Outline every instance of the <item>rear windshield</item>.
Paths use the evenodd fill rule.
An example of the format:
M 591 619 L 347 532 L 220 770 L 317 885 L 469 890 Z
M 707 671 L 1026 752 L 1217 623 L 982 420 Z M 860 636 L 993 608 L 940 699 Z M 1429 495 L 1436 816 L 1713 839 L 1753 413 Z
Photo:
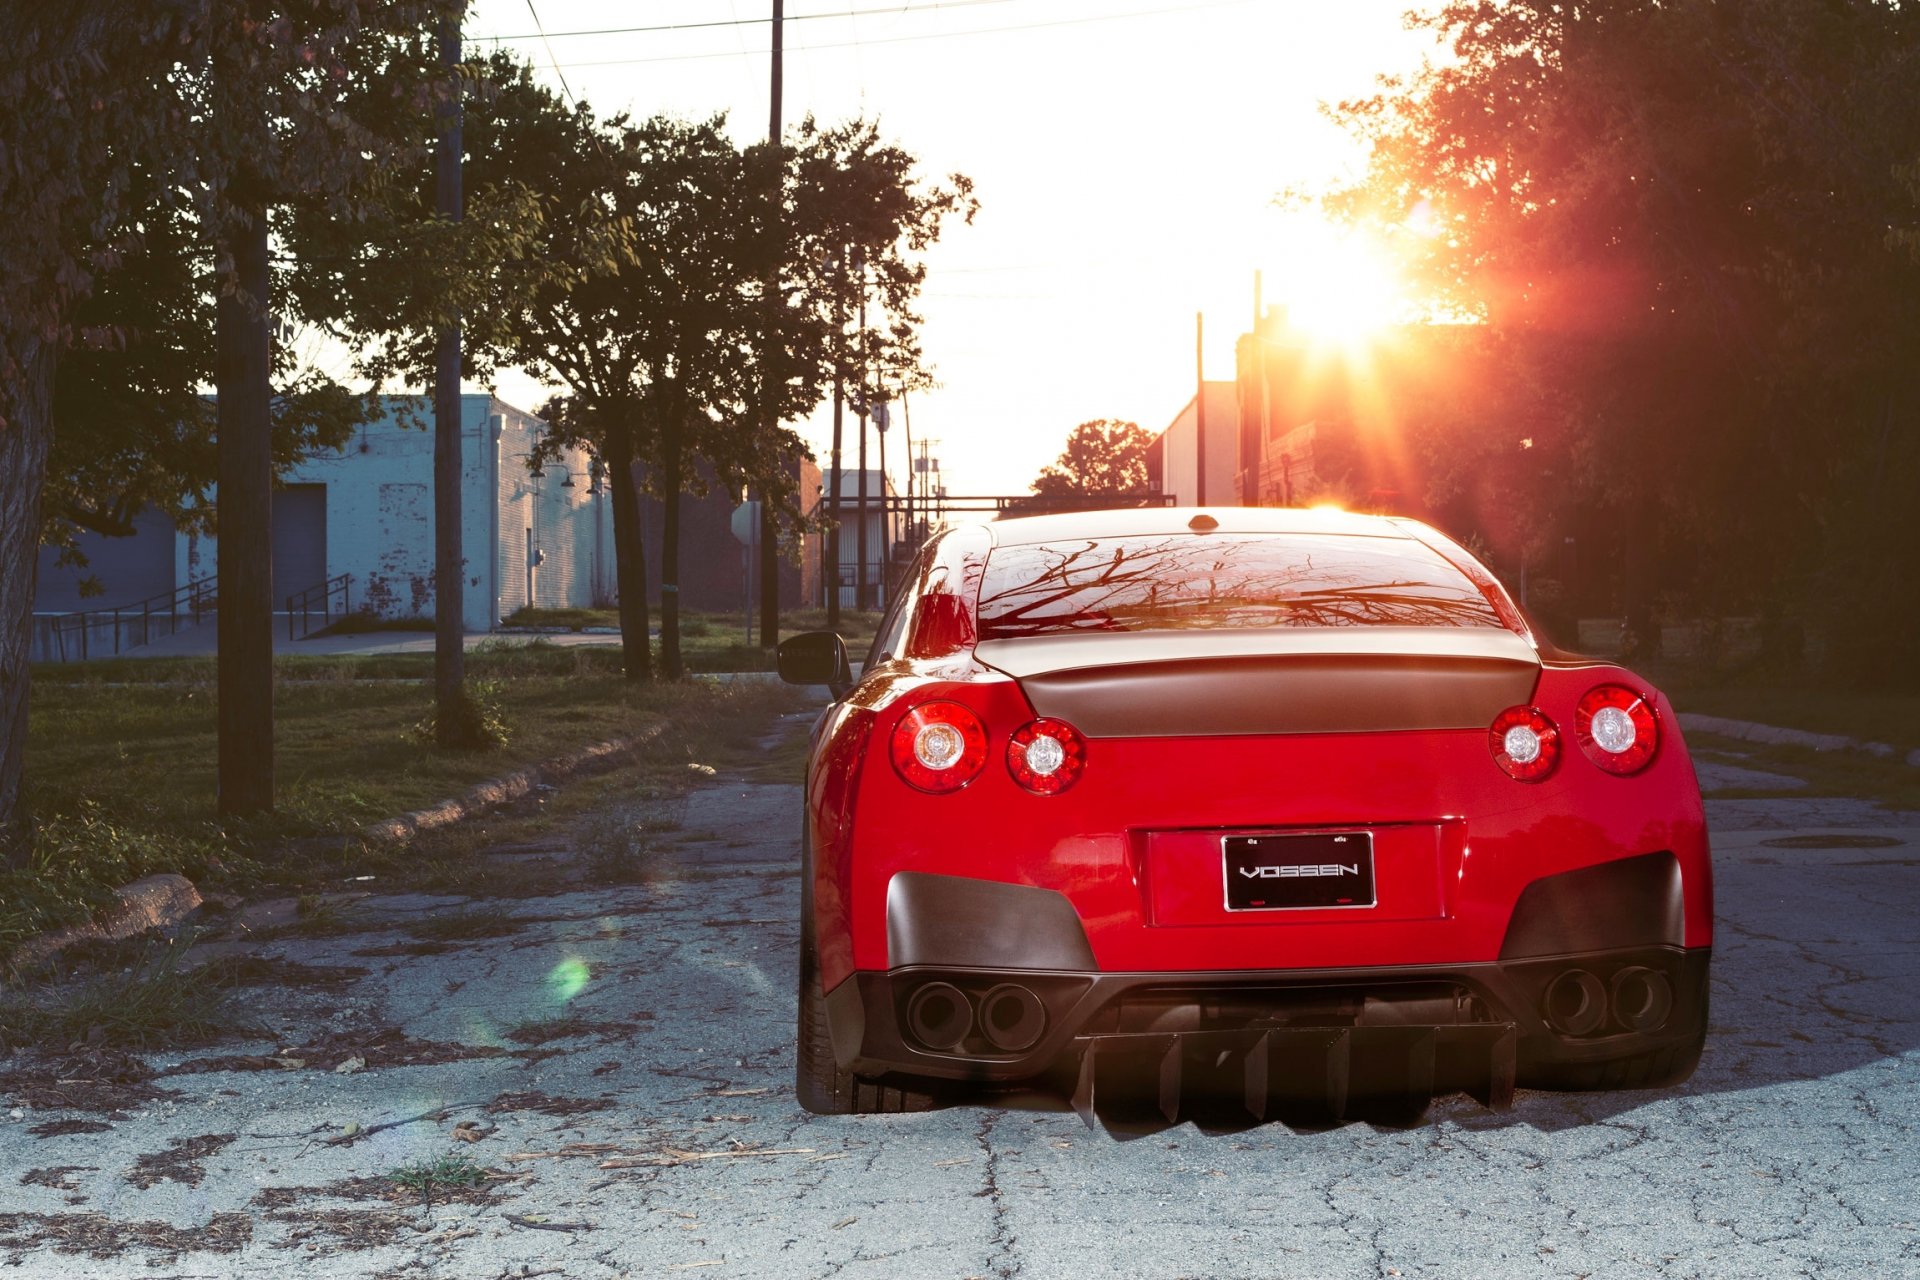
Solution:
M 978 604 L 981 640 L 1074 632 L 1289 627 L 1402 626 L 1499 627 L 1502 623 L 1488 600 L 1468 578 L 1423 543 L 1409 539 L 1344 535 L 1286 534 L 1180 534 L 996 547 L 987 561 Z

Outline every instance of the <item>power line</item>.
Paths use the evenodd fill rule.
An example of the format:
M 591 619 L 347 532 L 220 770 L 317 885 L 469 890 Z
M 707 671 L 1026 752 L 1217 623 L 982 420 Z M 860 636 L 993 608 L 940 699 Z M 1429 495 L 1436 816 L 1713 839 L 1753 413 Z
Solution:
M 1162 7 L 1006 26 L 834 42 L 792 47 L 791 52 L 807 52 L 866 46 L 997 34 L 1073 26 L 1218 8 L 1244 6 L 1257 0 L 1210 0 L 1210 2 Z M 576 69 L 741 57 L 739 52 L 728 51 L 712 53 L 672 55 L 566 63 Z
M 527 0 L 530 15 L 539 38 L 546 47 L 550 63 L 559 79 L 562 88 L 569 102 L 577 112 L 578 106 L 555 54 L 550 40 L 545 36 L 542 24 L 535 9 L 534 0 Z
M 735 19 L 726 20 L 564 31 L 480 37 L 497 41 L 540 39 L 549 41 L 553 39 L 734 27 L 771 24 L 771 17 Z M 907 4 L 833 12 L 786 15 L 785 21 L 845 19 L 867 16 L 895 16 L 903 14 L 928 12 L 939 9 L 976 7 L 982 5 L 1007 3 L 1011 0 L 930 0 L 922 4 Z

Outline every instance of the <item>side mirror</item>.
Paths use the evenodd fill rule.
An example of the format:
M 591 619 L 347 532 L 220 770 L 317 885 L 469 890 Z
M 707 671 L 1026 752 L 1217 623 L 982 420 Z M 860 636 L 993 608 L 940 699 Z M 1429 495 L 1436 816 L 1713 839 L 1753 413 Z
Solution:
M 777 650 L 777 668 L 781 679 L 787 683 L 803 685 L 827 685 L 838 698 L 852 685 L 851 667 L 844 642 L 837 634 L 830 632 L 810 632 L 796 635 L 780 643 Z

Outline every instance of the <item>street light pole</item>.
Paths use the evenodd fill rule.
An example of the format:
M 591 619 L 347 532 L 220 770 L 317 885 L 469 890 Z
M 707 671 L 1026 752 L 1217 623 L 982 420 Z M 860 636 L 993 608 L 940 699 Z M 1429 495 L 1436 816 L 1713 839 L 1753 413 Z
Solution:
M 759 529 L 760 615 L 760 642 L 762 649 L 774 649 L 779 639 L 779 570 L 778 525 L 773 513 L 773 484 L 765 483 L 761 497 Z M 769 131 L 768 138 L 777 165 L 770 230 L 777 235 L 783 211 L 784 189 L 784 160 L 781 154 L 783 79 L 783 34 L 784 0 L 773 0 Z M 767 355 L 772 361 L 778 339 L 777 317 L 781 255 L 777 255 L 769 270 L 767 296 L 768 320 Z M 770 440 L 778 433 L 777 391 L 770 391 L 767 429 Z M 775 374 L 770 367 L 766 371 L 770 379 Z

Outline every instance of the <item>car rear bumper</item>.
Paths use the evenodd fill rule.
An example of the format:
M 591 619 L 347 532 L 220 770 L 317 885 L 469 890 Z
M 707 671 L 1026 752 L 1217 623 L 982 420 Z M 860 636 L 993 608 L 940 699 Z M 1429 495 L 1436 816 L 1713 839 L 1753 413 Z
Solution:
M 1502 1106 L 1516 1084 L 1552 1084 L 1560 1069 L 1697 1046 L 1706 1021 L 1710 949 L 1645 945 L 1453 965 L 1303 970 L 1124 973 L 923 965 L 857 973 L 826 996 L 835 1054 L 842 1068 L 867 1076 L 897 1074 L 962 1081 L 1009 1082 L 1038 1078 L 1064 1066 L 1077 1068 L 1084 1092 L 1105 1072 L 1145 1077 L 1148 1089 L 1243 1088 L 1257 1115 L 1269 1085 L 1341 1091 L 1376 1086 L 1431 1094 L 1464 1091 Z

